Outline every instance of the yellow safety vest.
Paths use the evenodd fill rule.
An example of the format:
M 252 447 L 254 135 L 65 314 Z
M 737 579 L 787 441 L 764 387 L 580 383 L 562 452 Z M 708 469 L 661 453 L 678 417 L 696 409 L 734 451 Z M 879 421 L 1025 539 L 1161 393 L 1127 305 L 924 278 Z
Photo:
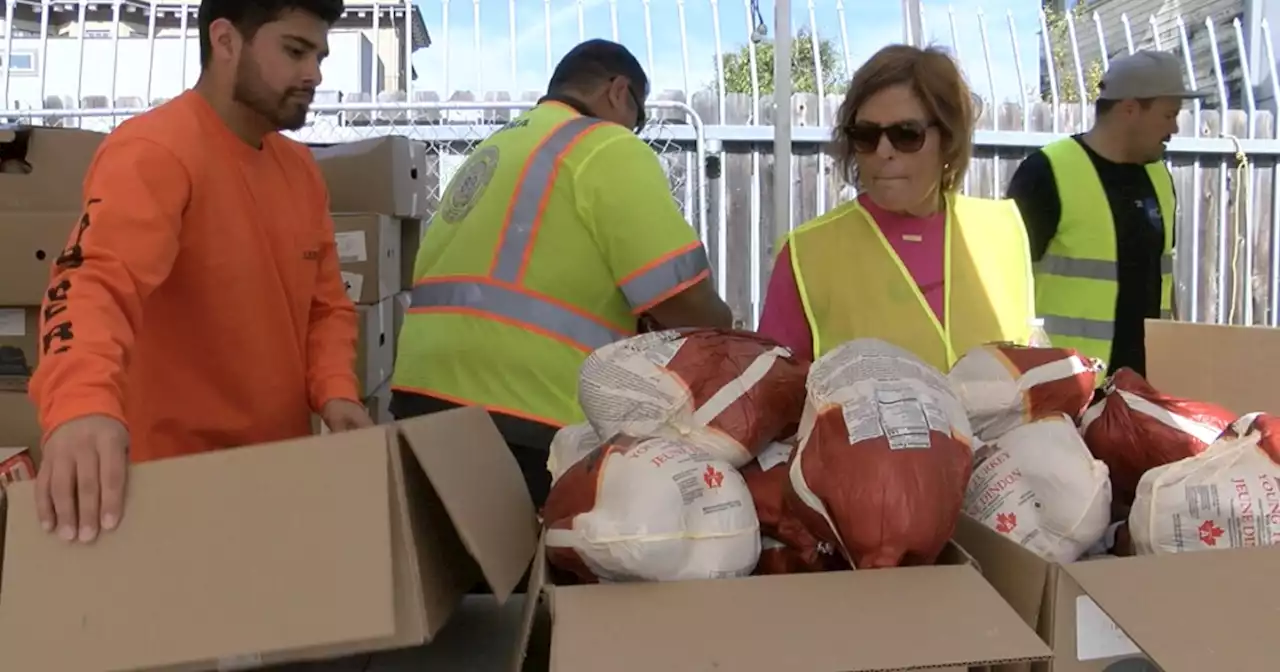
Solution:
M 1086 150 L 1072 137 L 1048 144 L 1042 150 L 1049 160 L 1061 202 L 1061 216 L 1056 234 L 1049 244 L 1044 256 L 1036 265 L 1036 309 L 1054 346 L 1073 348 L 1086 356 L 1106 362 L 1111 359 L 1117 294 L 1117 243 L 1112 211 L 1103 185 Z M 1161 316 L 1171 316 L 1173 230 L 1176 207 L 1171 175 L 1162 161 L 1145 165 L 1161 210 L 1164 232 L 1164 249 L 1161 259 Z
M 945 313 L 940 323 L 908 271 L 869 212 L 854 200 L 788 234 L 790 261 L 810 327 L 815 358 L 852 339 L 875 337 L 901 346 L 945 373 L 968 348 L 993 341 L 1028 342 L 1032 320 L 1032 276 L 1026 232 L 1015 203 L 948 195 L 944 271 Z
M 577 399 L 577 374 L 590 351 L 634 334 L 636 321 L 623 288 L 619 288 L 581 220 L 570 180 L 557 178 L 561 165 L 578 152 L 590 153 L 607 122 L 580 115 L 563 104 L 549 103 L 537 107 L 506 125 L 478 146 L 452 179 L 425 233 L 415 265 L 411 303 L 399 335 L 393 389 L 431 396 L 557 427 L 584 420 Z

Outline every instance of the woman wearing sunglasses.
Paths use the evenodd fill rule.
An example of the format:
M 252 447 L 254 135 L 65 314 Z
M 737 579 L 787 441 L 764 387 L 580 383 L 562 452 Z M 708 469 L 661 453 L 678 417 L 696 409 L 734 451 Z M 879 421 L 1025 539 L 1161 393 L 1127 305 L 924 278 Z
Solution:
M 904 347 L 945 373 L 969 347 L 992 341 L 1027 342 L 1034 316 L 1031 265 L 1025 230 L 1014 202 L 971 198 L 958 194 L 969 161 L 976 113 L 973 98 L 954 61 L 942 51 L 894 44 L 876 53 L 855 73 L 839 113 L 834 138 L 836 160 L 849 181 L 859 189 L 858 197 L 797 228 L 784 239 L 767 292 L 759 331 L 796 350 L 818 357 L 846 340 L 877 337 Z

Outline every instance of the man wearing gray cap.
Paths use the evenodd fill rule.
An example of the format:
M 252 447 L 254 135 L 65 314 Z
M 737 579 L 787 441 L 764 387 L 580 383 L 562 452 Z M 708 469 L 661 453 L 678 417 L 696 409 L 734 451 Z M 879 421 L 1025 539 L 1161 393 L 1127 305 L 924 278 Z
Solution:
M 1088 132 L 1051 143 L 1027 157 L 1011 179 L 1007 195 L 1017 202 L 1028 230 L 1035 272 L 1037 312 L 1054 346 L 1072 348 L 1107 363 L 1107 376 L 1123 366 L 1145 375 L 1144 319 L 1172 316 L 1172 257 L 1176 203 L 1171 175 L 1163 160 L 1165 145 L 1178 130 L 1177 117 L 1185 100 L 1202 97 L 1185 86 L 1181 61 L 1170 52 L 1142 51 L 1112 60 L 1099 87 L 1095 124 Z

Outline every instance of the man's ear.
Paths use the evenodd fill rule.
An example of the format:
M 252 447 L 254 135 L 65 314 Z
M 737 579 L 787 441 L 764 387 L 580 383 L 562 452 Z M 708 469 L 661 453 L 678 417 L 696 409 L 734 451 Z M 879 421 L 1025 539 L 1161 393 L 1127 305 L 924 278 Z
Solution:
M 629 90 L 630 82 L 628 78 L 624 76 L 618 76 L 611 80 L 609 84 L 608 94 L 610 102 L 614 105 L 625 110 L 630 103 L 630 92 Z
M 242 38 L 239 32 L 228 19 L 217 19 L 210 24 L 210 37 L 213 59 L 218 60 L 233 61 L 242 47 Z

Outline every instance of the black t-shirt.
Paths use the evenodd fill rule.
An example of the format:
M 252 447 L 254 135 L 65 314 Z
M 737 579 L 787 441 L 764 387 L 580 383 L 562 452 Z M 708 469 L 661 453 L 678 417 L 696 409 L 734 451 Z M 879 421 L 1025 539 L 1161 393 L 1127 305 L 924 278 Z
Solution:
M 1115 311 L 1113 340 L 1108 375 L 1122 367 L 1128 367 L 1146 376 L 1144 319 L 1160 317 L 1161 291 L 1161 258 L 1164 246 L 1162 214 L 1156 192 L 1144 165 L 1115 163 L 1097 154 L 1078 135 L 1072 138 L 1084 148 L 1097 172 L 1109 202 L 1116 232 L 1118 292 Z M 1057 231 L 1061 215 L 1061 201 L 1049 159 L 1042 151 L 1036 151 L 1023 161 L 1011 179 L 1007 195 L 1016 201 L 1027 228 L 1033 260 L 1040 261 Z

